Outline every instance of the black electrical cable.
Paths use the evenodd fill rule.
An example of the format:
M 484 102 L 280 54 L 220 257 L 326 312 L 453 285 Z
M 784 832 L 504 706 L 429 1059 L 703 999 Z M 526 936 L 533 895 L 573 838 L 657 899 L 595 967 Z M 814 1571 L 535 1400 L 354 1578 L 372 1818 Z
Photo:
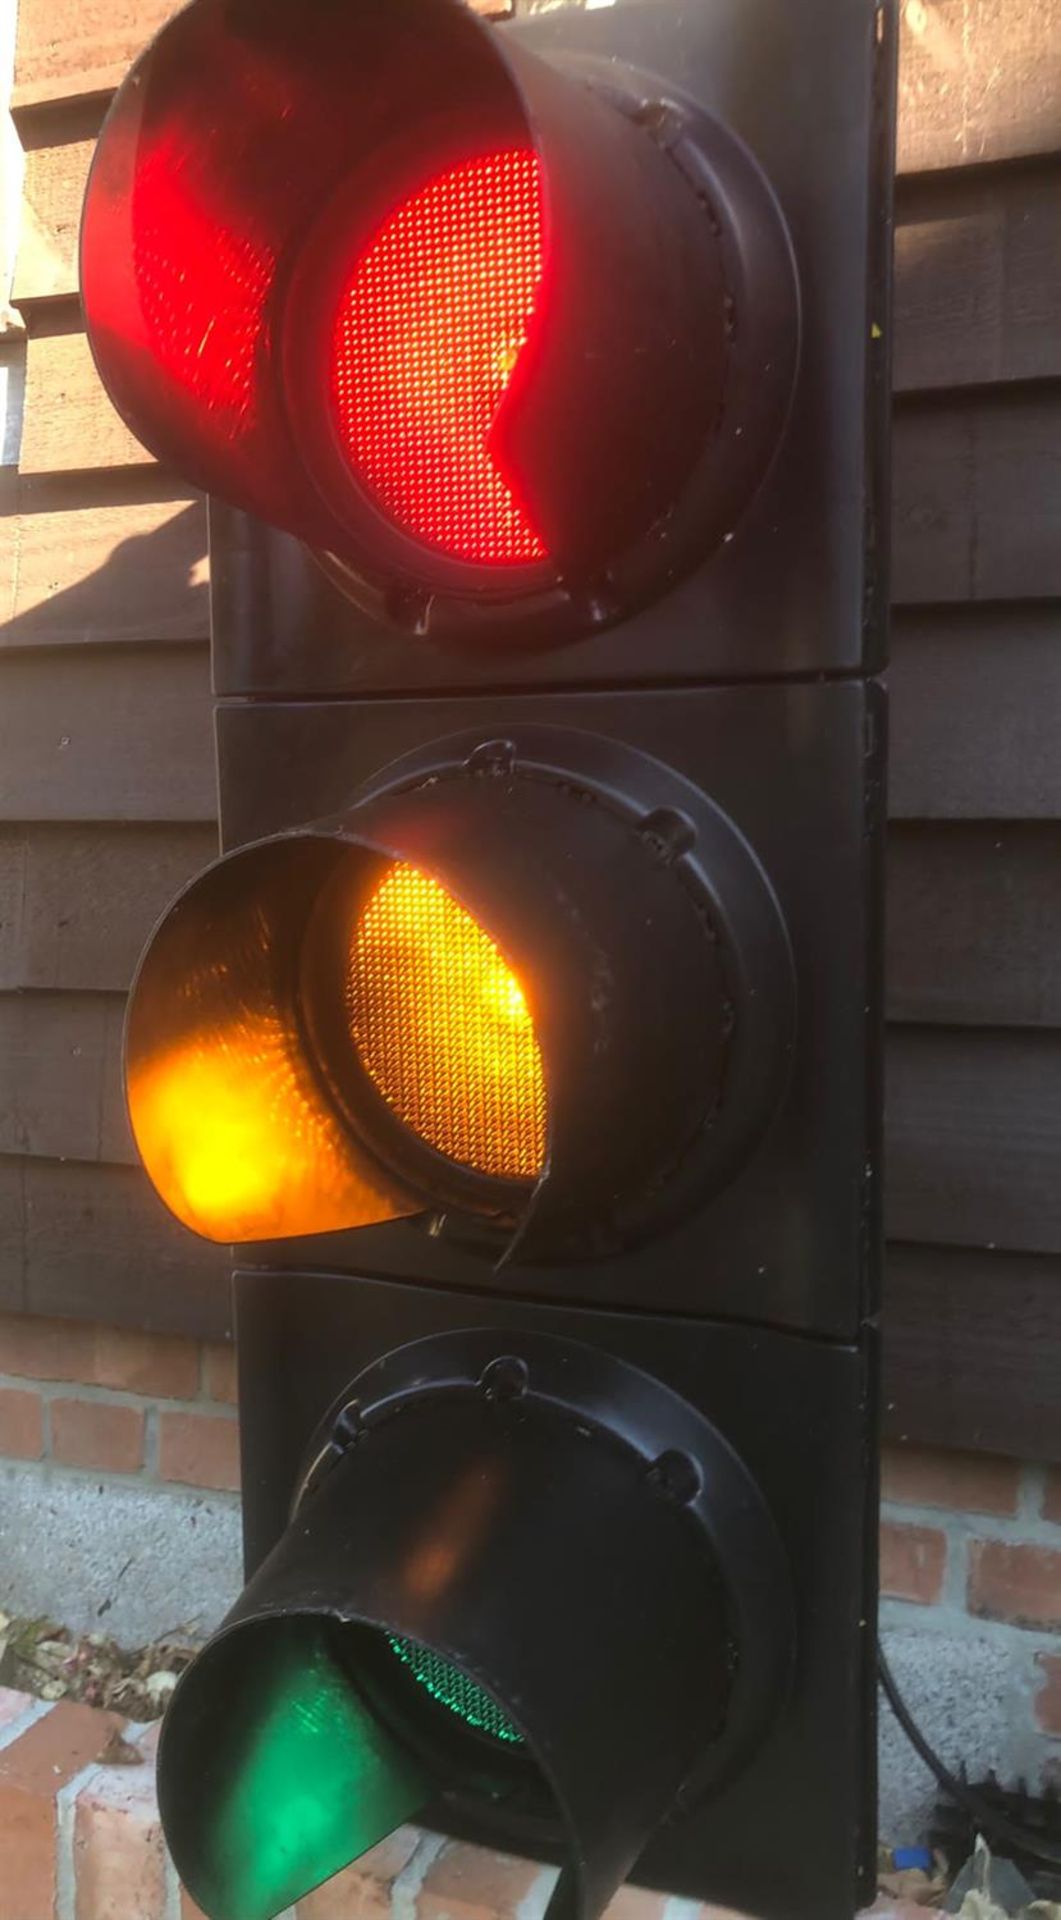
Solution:
M 1036 1836 L 1006 1815 L 995 1810 L 973 1789 L 955 1777 L 935 1752 L 914 1720 L 896 1684 L 882 1646 L 878 1638 L 877 1660 L 880 1685 L 899 1724 L 920 1757 L 943 1789 L 970 1817 L 978 1829 L 1052 1868 L 1061 1871 L 1061 1854 L 1046 1847 Z

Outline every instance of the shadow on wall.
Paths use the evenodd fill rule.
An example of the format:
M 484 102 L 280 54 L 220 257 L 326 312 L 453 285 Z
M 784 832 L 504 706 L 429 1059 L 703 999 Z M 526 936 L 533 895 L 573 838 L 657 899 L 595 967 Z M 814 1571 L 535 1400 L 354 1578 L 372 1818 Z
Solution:
M 12 472 L 0 478 L 0 571 L 8 615 L 0 631 L 0 649 L 205 640 L 209 632 L 206 520 L 204 502 L 171 492 L 153 468 L 142 474 L 133 472 L 30 478 Z

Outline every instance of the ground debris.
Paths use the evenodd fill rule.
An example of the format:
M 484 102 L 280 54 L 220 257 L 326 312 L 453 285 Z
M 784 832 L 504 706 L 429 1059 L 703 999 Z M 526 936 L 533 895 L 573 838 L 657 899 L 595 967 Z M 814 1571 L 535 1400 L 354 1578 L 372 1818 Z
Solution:
M 159 1719 L 180 1675 L 197 1651 L 191 1639 L 178 1634 L 137 1650 L 127 1650 L 101 1633 L 76 1634 L 45 1618 L 21 1619 L 0 1612 L 0 1684 L 48 1701 L 70 1700 L 118 1712 L 135 1723 Z
M 1036 1900 L 1031 1886 L 1013 1863 L 1002 1856 L 992 1853 L 982 1835 L 977 1835 L 973 1852 L 955 1879 L 947 1901 L 947 1913 L 957 1916 L 957 1920 L 1061 1920 L 1061 1905 L 1048 1900 Z

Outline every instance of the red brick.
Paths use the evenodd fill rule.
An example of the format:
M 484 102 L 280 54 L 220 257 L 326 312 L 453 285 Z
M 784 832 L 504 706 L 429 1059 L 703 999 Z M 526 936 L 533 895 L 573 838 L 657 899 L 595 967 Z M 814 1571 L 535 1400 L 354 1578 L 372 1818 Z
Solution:
M 1016 1513 L 1019 1493 L 1020 1463 L 1014 1460 L 992 1455 L 899 1447 L 885 1449 L 882 1458 L 882 1497 L 899 1502 L 948 1509 L 1010 1516 Z
M 936 1603 L 940 1597 L 946 1562 L 946 1538 L 942 1532 L 931 1528 L 884 1522 L 880 1530 L 880 1590 L 884 1595 L 925 1604 Z
M 1061 1655 L 1041 1652 L 1037 1655 L 1037 1662 L 1045 1674 L 1044 1682 L 1035 1697 L 1036 1718 L 1042 1730 L 1052 1735 L 1061 1735 Z
M 163 1397 L 193 1397 L 198 1390 L 199 1374 L 198 1350 L 194 1342 L 174 1336 L 148 1334 L 91 1323 L 57 1320 L 32 1316 L 10 1315 L 0 1317 L 0 1373 L 65 1382 L 77 1382 Z
M 665 1895 L 631 1886 L 623 1886 L 605 1909 L 606 1920 L 661 1920 L 666 1901 Z
M 228 1415 L 164 1412 L 160 1416 L 160 1472 L 164 1479 L 219 1490 L 239 1490 L 239 1443 L 238 1422 Z
M 100 1325 L 94 1332 L 93 1371 L 91 1378 L 94 1384 L 160 1398 L 192 1398 L 197 1393 L 199 1381 L 199 1354 L 196 1342 L 174 1336 L 152 1335 Z
M 445 1846 L 428 1868 L 416 1905 L 418 1920 L 508 1920 L 546 1871 L 541 1864 L 453 1842 Z
M 153 1767 L 107 1767 L 82 1789 L 76 1800 L 74 1826 L 75 1920 L 161 1920 L 165 1920 L 166 1892 L 165 1850 L 156 1803 Z
M 0 1753 L 0 1860 L 2 1864 L 3 1920 L 48 1920 L 56 1908 L 56 1794 L 75 1774 L 99 1759 L 113 1733 L 122 1726 L 119 1716 L 63 1701 Z
M 41 1396 L 35 1392 L 18 1389 L 0 1388 L 0 1455 L 23 1459 L 39 1459 L 43 1451 L 43 1420 Z
M 298 1920 L 385 1920 L 390 1912 L 390 1892 L 393 1882 L 408 1863 L 422 1837 L 418 1830 L 403 1826 L 358 1859 L 354 1864 L 299 1901 L 296 1909 Z
M 17 1315 L 0 1317 L 0 1372 L 46 1380 L 71 1381 L 92 1381 L 94 1328 L 81 1323 Z
M 51 1405 L 52 1455 L 59 1463 L 107 1472 L 136 1472 L 143 1463 L 144 1414 L 139 1408 L 93 1401 L 57 1399 Z
M 969 1612 L 981 1617 L 1003 1620 L 1022 1626 L 1047 1629 L 1061 1627 L 1061 1551 L 1023 1543 L 982 1540 L 971 1543 L 967 1601 Z
M 206 1395 L 212 1400 L 234 1405 L 237 1400 L 236 1352 L 233 1345 L 209 1345 L 203 1348 L 203 1382 Z
M 1048 1468 L 1042 1510 L 1044 1518 L 1055 1523 L 1061 1523 L 1061 1466 Z

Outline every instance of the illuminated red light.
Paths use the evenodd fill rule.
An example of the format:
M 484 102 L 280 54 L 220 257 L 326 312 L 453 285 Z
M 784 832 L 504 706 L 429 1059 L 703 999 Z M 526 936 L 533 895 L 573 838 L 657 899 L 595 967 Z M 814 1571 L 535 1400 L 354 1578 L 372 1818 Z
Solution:
M 172 143 L 149 150 L 139 162 L 133 193 L 134 268 L 141 309 L 153 352 L 168 375 L 209 412 L 226 436 L 236 437 L 248 424 L 255 405 L 255 359 L 263 329 L 263 309 L 274 265 L 273 251 L 232 228 L 204 206 L 188 173 L 190 157 Z
M 479 564 L 511 566 L 543 560 L 547 554 L 528 505 L 497 456 L 496 429 L 504 398 L 531 327 L 544 264 L 541 165 L 532 149 L 515 149 L 477 156 L 438 175 L 392 210 L 360 256 L 341 296 L 333 337 L 333 395 L 342 443 L 360 480 L 403 531 L 457 559 Z

